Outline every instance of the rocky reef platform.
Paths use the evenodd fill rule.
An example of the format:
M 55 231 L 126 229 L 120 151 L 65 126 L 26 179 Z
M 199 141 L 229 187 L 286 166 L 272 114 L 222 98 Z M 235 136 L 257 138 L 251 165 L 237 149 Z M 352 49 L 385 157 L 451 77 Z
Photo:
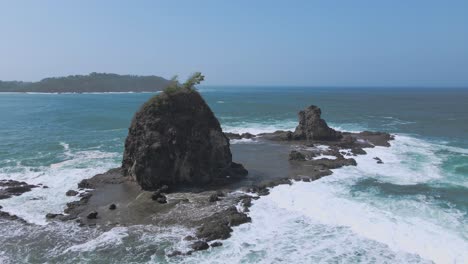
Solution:
M 75 201 L 69 203 L 62 214 L 50 213 L 45 216 L 50 221 L 73 221 L 82 226 L 93 226 L 105 230 L 118 226 L 145 225 L 170 226 L 184 226 L 194 231 L 192 235 L 182 239 L 193 241 L 186 252 L 172 251 L 171 256 L 190 254 L 194 251 L 222 245 L 221 240 L 229 238 L 234 227 L 251 221 L 248 212 L 253 200 L 269 193 L 269 188 L 282 184 L 290 184 L 294 181 L 312 181 L 331 174 L 333 169 L 357 165 L 354 156 L 367 154 L 365 149 L 380 146 L 388 147 L 394 136 L 381 132 L 367 132 L 353 133 L 337 131 L 329 127 L 321 117 L 321 110 L 316 106 L 311 106 L 299 112 L 299 123 L 295 131 L 280 131 L 255 135 L 250 133 L 239 134 L 223 133 L 220 124 L 199 93 L 187 86 L 177 86 L 158 95 L 143 105 L 133 118 L 125 145 L 122 166 L 79 182 L 76 189 L 67 191 L 64 195 L 77 197 Z M 1 182 L 0 195 L 5 198 L 41 186 L 33 186 L 26 183 Z M 230 140 L 249 139 L 253 144 L 230 144 Z M 0 211 L 0 217 L 19 220 L 13 216 Z M 376 163 L 384 163 L 380 158 L 376 157 Z

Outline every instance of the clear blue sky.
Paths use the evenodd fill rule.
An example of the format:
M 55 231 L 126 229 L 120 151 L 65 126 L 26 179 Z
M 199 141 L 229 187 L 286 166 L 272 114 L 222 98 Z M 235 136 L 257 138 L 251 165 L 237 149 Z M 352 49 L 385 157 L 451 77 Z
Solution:
M 391 1 L 332 1 L 249 1 L 194 0 L 190 1 L 42 1 L 0 0 L 0 80 L 39 80 L 45 77 L 102 72 L 145 75 L 152 74 L 167 77 L 177 74 L 183 78 L 193 71 L 202 71 L 206 76 L 206 84 L 249 85 L 371 86 L 468 86 L 468 1 L 395 0 Z

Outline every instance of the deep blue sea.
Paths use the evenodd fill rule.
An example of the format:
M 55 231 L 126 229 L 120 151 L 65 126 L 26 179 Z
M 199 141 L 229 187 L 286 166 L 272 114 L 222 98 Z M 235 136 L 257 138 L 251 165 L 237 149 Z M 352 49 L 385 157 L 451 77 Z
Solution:
M 0 201 L 3 210 L 27 219 L 30 226 L 0 219 L 0 263 L 163 263 L 167 262 L 208 263 L 468 263 L 468 89 L 430 88 L 325 88 L 290 87 L 202 87 L 200 91 L 220 121 L 224 131 L 257 133 L 294 128 L 297 124 L 297 112 L 312 104 L 321 107 L 324 119 L 334 128 L 347 131 L 385 131 L 397 135 L 390 148 L 380 147 L 366 150 L 369 154 L 356 157 L 359 166 L 334 170 L 334 174 L 313 182 L 299 182 L 272 188 L 271 194 L 255 201 L 251 209 L 252 223 L 236 227 L 231 238 L 223 242 L 224 246 L 179 259 L 166 259 L 165 254 L 188 245 L 179 238 L 193 231 L 180 227 L 167 228 L 155 226 L 116 227 L 106 233 L 93 228 L 81 228 L 72 223 L 47 223 L 45 213 L 63 211 L 65 204 L 77 198 L 64 196 L 67 190 L 75 188 L 79 181 L 120 165 L 124 142 L 132 116 L 147 99 L 154 95 L 150 93 L 68 94 L 0 94 L 0 179 L 12 179 L 48 185 L 48 189 L 37 188 L 20 196 Z M 231 144 L 260 144 L 253 141 L 241 140 Z M 372 159 L 379 156 L 385 163 L 379 165 Z

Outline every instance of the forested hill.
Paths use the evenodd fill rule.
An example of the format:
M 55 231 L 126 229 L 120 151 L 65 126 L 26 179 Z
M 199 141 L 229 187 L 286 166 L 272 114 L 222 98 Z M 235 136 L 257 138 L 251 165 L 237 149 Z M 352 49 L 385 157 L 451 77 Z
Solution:
M 106 73 L 92 73 L 88 75 L 73 75 L 65 77 L 60 77 L 46 78 L 38 82 L 5 81 L 0 81 L 0 92 L 30 92 L 53 93 L 73 93 L 96 92 L 150 92 L 163 90 L 170 82 L 170 81 L 158 76 L 148 76 L 122 75 Z

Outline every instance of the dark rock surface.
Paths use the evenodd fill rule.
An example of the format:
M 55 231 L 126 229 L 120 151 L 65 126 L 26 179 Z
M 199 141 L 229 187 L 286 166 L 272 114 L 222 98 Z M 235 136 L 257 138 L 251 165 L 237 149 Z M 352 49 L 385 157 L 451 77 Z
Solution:
M 26 192 L 27 192 L 31 191 L 33 187 L 34 188 L 39 187 L 39 186 L 29 184 L 25 182 L 23 182 L 12 180 L 0 180 L 0 187 L 2 187 L 0 190 L 0 200 L 9 198 L 13 196 L 18 196 Z
M 290 152 L 289 156 L 289 160 L 303 161 L 307 160 L 306 159 L 305 155 L 298 151 L 293 150 L 293 151 Z
M 256 137 L 257 136 L 250 133 L 242 133 L 242 134 L 226 132 L 227 133 L 224 133 L 226 137 L 228 137 L 230 139 L 238 139 L 236 140 L 243 139 L 251 139 Z
M 73 190 L 69 190 L 66 192 L 66 196 L 75 196 L 79 193 L 77 191 Z
M 209 246 L 207 242 L 203 241 L 198 241 L 194 242 L 191 246 L 191 248 L 195 251 L 205 250 L 209 248 Z
M 296 128 L 293 134 L 293 139 L 298 140 L 338 140 L 342 138 L 341 132 L 336 131 L 328 126 L 325 120 L 321 118 L 321 109 L 316 106 L 312 105 L 307 108 L 299 112 L 299 124 Z
M 94 211 L 90 212 L 87 216 L 88 219 L 96 219 L 98 215 L 98 212 Z
M 222 131 L 219 123 L 211 110 L 198 92 L 191 90 L 182 90 L 171 93 L 162 93 L 149 100 L 135 115 L 132 121 L 126 141 L 122 166 L 123 174 L 137 181 L 144 190 L 153 190 L 163 185 L 201 185 L 221 182 L 245 177 L 247 172 L 243 166 L 232 162 L 232 156 L 228 139 Z
M 219 247 L 223 245 L 223 243 L 218 241 L 214 242 L 209 245 L 212 247 Z
M 375 157 L 372 159 L 377 160 L 375 161 L 379 164 L 383 164 L 384 163 L 379 157 Z
M 118 207 L 114 204 L 111 204 L 109 207 L 109 210 L 114 210 Z
M 8 213 L 9 212 L 0 211 L 0 218 L 12 221 L 16 221 L 20 222 L 24 224 L 27 224 L 27 222 L 23 219 L 15 215 Z
M 250 222 L 251 218 L 244 213 L 237 211 L 236 207 L 232 206 L 221 212 L 216 213 L 209 217 L 205 219 L 203 225 L 197 229 L 196 235 L 199 239 L 203 239 L 209 241 L 220 239 L 224 239 L 229 238 L 232 231 L 232 226 L 237 226 L 244 223 Z
M 212 194 L 211 196 L 210 194 L 209 201 L 210 202 L 214 202 L 219 201 L 219 198 L 217 194 Z

